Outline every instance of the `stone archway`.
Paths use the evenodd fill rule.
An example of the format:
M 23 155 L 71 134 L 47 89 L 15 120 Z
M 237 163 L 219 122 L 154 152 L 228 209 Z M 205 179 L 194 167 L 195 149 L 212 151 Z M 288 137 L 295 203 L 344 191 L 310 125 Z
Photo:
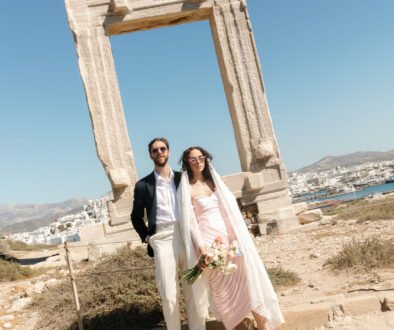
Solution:
M 276 140 L 266 98 L 259 60 L 245 1 L 241 0 L 65 0 L 69 24 L 74 37 L 78 55 L 79 67 L 85 90 L 93 128 L 97 152 L 112 186 L 114 200 L 108 204 L 112 226 L 129 222 L 134 184 L 137 180 L 134 160 L 128 135 L 109 37 L 113 35 L 205 20 L 209 21 L 235 135 L 242 171 L 226 178 L 226 182 L 240 201 L 241 205 L 254 207 L 261 231 L 265 231 L 266 223 L 273 222 L 278 225 L 280 232 L 298 224 L 288 193 L 287 176 Z

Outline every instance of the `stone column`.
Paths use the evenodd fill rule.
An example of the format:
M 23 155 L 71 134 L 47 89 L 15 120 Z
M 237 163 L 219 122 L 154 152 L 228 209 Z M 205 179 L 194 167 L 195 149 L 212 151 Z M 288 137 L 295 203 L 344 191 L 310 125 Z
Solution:
M 80 70 L 88 104 L 98 156 L 111 183 L 114 199 L 108 203 L 111 225 L 115 225 L 130 222 L 132 188 L 136 181 L 136 171 L 127 130 L 112 53 L 109 37 L 105 30 L 105 26 L 94 14 L 95 7 L 88 8 L 88 1 L 66 0 L 66 6 L 70 28 L 72 30 L 77 51 Z
M 225 180 L 240 198 L 242 204 L 246 205 L 257 204 L 260 231 L 264 231 L 266 223 L 274 221 L 281 232 L 298 224 L 297 219 L 291 206 L 291 200 L 288 193 L 287 174 L 280 155 L 273 128 L 266 97 L 258 56 L 245 2 L 240 0 L 214 0 L 213 14 L 210 20 L 211 28 L 231 116 L 243 173 L 235 174 Z

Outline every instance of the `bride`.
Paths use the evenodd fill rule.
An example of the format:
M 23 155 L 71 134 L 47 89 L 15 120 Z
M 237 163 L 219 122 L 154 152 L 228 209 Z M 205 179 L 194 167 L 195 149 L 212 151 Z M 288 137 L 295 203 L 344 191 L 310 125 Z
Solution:
M 274 329 L 284 322 L 277 298 L 267 273 L 251 238 L 234 196 L 225 185 L 210 163 L 212 156 L 200 146 L 187 148 L 184 152 L 181 159 L 183 172 L 178 197 L 182 233 L 185 244 L 188 266 L 193 267 L 199 262 L 200 256 L 206 254 L 207 249 L 217 237 L 228 245 L 237 240 L 243 255 L 234 258 L 232 262 L 237 265 L 237 270 L 229 275 L 204 267 L 203 275 L 194 283 L 192 287 L 196 303 L 200 310 L 195 312 L 206 313 L 208 309 L 208 300 L 217 319 L 221 320 L 227 330 L 233 329 L 251 312 L 255 319 L 259 330 Z

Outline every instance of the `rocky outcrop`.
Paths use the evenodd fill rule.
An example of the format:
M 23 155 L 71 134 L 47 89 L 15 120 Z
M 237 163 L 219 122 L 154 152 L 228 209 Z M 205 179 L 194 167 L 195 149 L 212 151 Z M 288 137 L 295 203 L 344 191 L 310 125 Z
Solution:
M 314 209 L 316 210 L 312 210 L 300 213 L 299 215 L 298 213 L 298 219 L 300 224 L 305 224 L 321 220 L 323 217 L 322 211 L 319 209 Z

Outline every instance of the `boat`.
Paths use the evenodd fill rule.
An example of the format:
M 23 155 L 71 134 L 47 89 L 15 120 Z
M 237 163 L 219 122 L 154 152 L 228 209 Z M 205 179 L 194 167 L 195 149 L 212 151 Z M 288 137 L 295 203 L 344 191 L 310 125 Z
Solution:
M 390 176 L 389 178 L 385 180 L 385 183 L 390 183 L 394 182 L 394 176 Z

